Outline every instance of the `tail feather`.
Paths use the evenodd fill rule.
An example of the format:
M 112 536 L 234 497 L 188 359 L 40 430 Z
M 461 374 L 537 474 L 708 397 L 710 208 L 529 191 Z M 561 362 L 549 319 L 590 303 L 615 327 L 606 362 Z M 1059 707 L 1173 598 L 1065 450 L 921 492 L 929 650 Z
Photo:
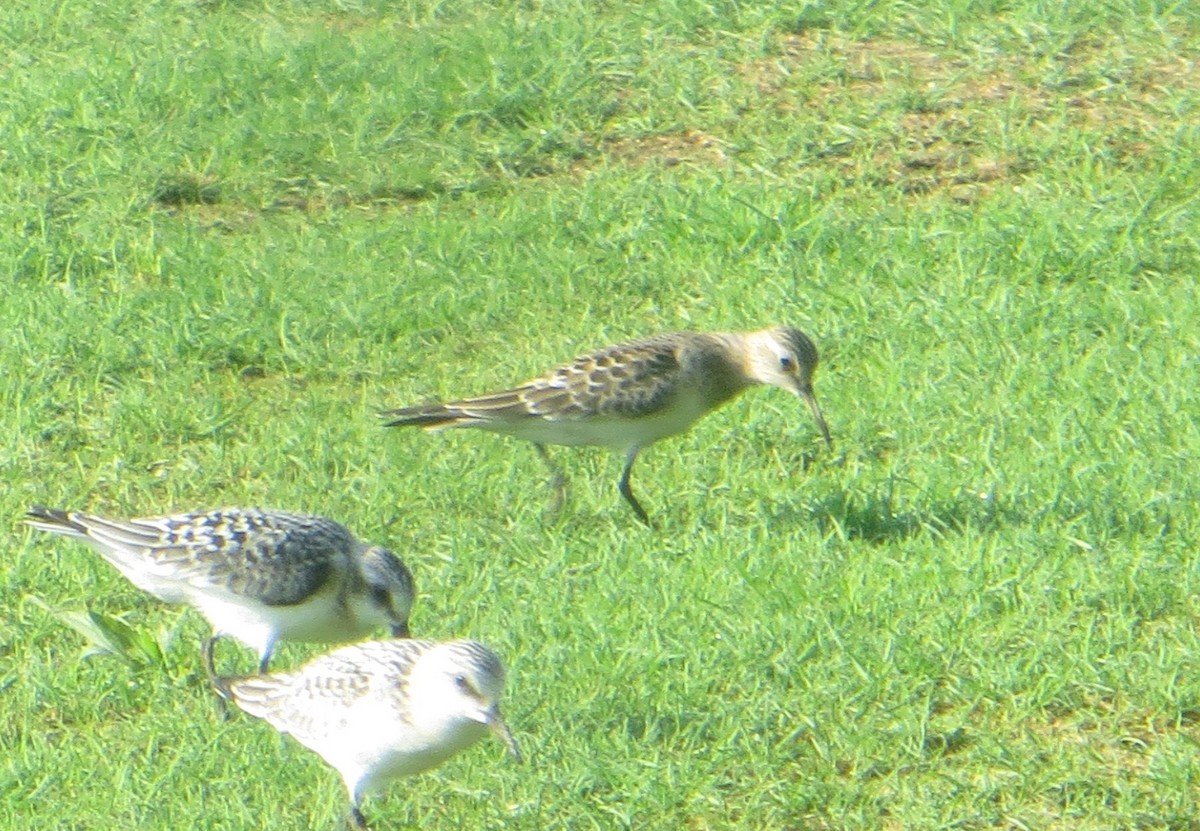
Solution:
M 440 405 L 409 407 L 384 411 L 380 413 L 381 417 L 389 419 L 384 426 L 390 427 L 399 426 L 419 426 L 427 428 L 435 428 L 441 426 L 450 426 L 460 419 L 463 414 Z
M 213 676 L 210 680 L 213 686 L 222 697 L 235 703 L 242 709 L 251 714 L 260 717 L 269 709 L 281 685 L 274 677 L 268 676 L 242 675 L 244 676 Z
M 221 699 L 226 700 L 233 700 L 233 695 L 231 685 L 240 679 L 239 677 L 227 676 L 221 676 L 213 674 L 209 674 L 208 679 L 214 690 Z
M 26 522 L 31 526 L 39 530 L 75 537 L 87 537 L 87 528 L 73 517 L 71 513 L 58 509 L 54 509 L 39 505 L 34 505 L 26 512 Z
M 90 539 L 110 550 L 152 549 L 162 544 L 163 528 L 138 520 L 116 520 L 103 517 L 48 508 L 44 506 L 32 506 L 26 515 L 26 522 L 37 529 L 76 538 Z
M 78 525 L 84 529 L 89 536 L 113 549 L 154 549 L 164 545 L 164 528 L 144 520 L 119 520 L 93 515 L 84 516 L 78 515 Z
M 429 429 L 460 426 L 484 426 L 491 423 L 501 423 L 521 420 L 538 416 L 537 412 L 531 409 L 525 397 L 537 389 L 525 386 L 516 389 L 487 394 L 473 398 L 435 404 L 407 407 L 384 411 L 381 416 L 390 419 L 385 426 L 419 426 Z

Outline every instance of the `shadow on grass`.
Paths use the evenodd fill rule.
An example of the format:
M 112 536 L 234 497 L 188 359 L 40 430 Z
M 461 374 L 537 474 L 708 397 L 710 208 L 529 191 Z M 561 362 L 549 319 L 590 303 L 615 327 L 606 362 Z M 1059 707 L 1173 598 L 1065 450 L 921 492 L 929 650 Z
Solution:
M 177 208 L 193 205 L 214 205 L 220 200 L 220 186 L 215 182 L 193 174 L 180 173 L 161 176 L 155 184 L 151 194 L 152 201 L 160 205 L 171 208 Z
M 969 749 L 976 744 L 976 740 L 963 728 L 956 728 L 947 732 L 929 734 L 921 741 L 920 760 L 907 764 L 897 765 L 878 760 L 868 760 L 864 765 L 862 760 L 850 757 L 840 758 L 834 761 L 835 770 L 839 776 L 861 782 L 865 782 L 899 776 L 908 776 L 933 769 L 941 760 Z
M 889 485 L 873 493 L 843 490 L 828 492 L 814 502 L 781 506 L 772 516 L 772 521 L 784 524 L 816 524 L 825 533 L 833 533 L 845 538 L 881 544 L 927 534 L 938 537 L 991 527 L 1006 518 L 1006 514 L 989 495 L 982 496 L 965 492 L 953 499 L 936 501 L 926 504 L 899 503 Z
M 654 714 L 634 714 L 615 721 L 614 725 L 630 739 L 636 742 L 667 744 L 674 742 L 680 735 L 688 735 L 698 741 L 709 741 L 713 739 L 709 726 L 711 719 L 701 712 L 665 712 Z

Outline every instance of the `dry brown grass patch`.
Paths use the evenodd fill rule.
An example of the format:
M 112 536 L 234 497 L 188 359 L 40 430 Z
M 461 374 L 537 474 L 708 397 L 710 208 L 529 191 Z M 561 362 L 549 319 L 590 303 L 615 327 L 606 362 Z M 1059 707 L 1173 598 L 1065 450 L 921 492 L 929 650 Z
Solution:
M 631 138 L 604 139 L 600 144 L 602 151 L 610 158 L 635 167 L 653 164 L 660 164 L 668 168 L 682 164 L 722 164 L 728 161 L 724 141 L 693 128 L 678 132 L 663 134 L 655 134 Z
M 1086 44 L 1052 56 L 991 52 L 972 55 L 944 54 L 904 41 L 885 39 L 853 41 L 824 30 L 780 38 L 775 55 L 739 65 L 737 74 L 764 98 L 762 104 L 787 117 L 805 115 L 826 122 L 870 118 L 855 138 L 834 143 L 813 153 L 823 163 L 836 167 L 846 180 L 898 188 L 907 193 L 948 192 L 952 198 L 969 202 L 999 186 L 1013 186 L 1036 167 L 1035 153 L 1022 156 L 996 150 L 996 134 L 1008 125 L 1067 127 L 1095 134 L 1091 145 L 1106 149 L 1116 162 L 1132 162 L 1163 142 L 1180 124 L 1172 115 L 1177 97 L 1200 86 L 1200 68 L 1195 54 L 1180 54 L 1161 60 L 1134 58 L 1105 44 Z

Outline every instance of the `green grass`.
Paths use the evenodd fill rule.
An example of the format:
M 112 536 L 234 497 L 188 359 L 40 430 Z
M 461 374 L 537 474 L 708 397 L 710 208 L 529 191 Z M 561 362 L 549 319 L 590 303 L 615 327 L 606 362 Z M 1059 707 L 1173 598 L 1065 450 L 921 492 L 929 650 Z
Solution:
M 219 721 L 198 660 L 204 621 L 147 599 L 81 545 L 37 537 L 19 522 L 31 502 L 135 515 L 239 503 L 321 512 L 402 553 L 419 581 L 414 633 L 488 641 L 511 668 L 506 712 L 529 760 L 518 767 L 490 740 L 366 805 L 377 827 L 576 829 L 1200 829 L 1199 567 L 1200 357 L 1200 16 L 1191 4 L 1121 0 L 824 4 L 392 2 L 380 0 L 86 0 L 0 9 L 0 270 L 0 483 L 7 556 L 0 583 L 0 828 L 177 828 L 198 821 L 213 829 L 333 828 L 345 809 L 338 777 L 308 752 L 249 717 Z M 751 328 L 781 320 L 810 332 L 823 353 L 816 386 L 838 446 L 827 454 L 801 405 L 776 390 L 754 392 L 642 456 L 635 483 L 660 532 L 643 530 L 615 492 L 619 460 L 598 450 L 557 452 L 573 483 L 564 514 L 545 520 L 546 473 L 530 446 L 491 436 L 381 430 L 376 409 L 494 388 L 616 339 L 672 328 Z M 86 642 L 52 612 L 86 606 L 167 645 L 161 662 L 80 657 Z M 295 645 L 281 651 L 281 667 L 313 653 Z

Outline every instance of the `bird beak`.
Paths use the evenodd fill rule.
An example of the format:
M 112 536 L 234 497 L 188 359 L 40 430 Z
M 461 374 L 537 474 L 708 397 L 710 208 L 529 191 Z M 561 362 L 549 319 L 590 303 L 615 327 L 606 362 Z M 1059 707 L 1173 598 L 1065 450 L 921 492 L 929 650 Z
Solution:
M 408 623 L 406 620 L 401 622 L 393 623 L 390 630 L 393 637 L 398 638 L 410 638 L 410 633 Z
M 524 762 L 516 742 L 498 709 L 495 708 L 487 713 L 486 724 L 504 744 L 514 759 L 519 763 Z
M 831 435 L 817 400 L 811 384 L 807 384 L 797 388 L 796 393 L 800 398 L 806 402 L 809 407 L 826 444 L 828 449 L 832 450 L 833 445 Z

